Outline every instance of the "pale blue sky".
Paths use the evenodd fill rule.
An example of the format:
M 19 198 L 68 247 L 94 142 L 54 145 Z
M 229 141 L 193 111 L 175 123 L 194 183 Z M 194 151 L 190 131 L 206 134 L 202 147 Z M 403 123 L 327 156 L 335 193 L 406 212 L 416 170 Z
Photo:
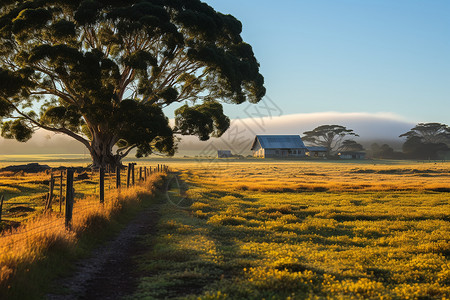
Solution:
M 243 39 L 252 45 L 266 82 L 267 93 L 279 106 L 284 114 L 297 113 L 310 113 L 327 111 L 348 112 L 389 112 L 399 115 L 412 122 L 439 122 L 450 124 L 450 0 L 310 0 L 257 1 L 253 0 L 203 0 L 218 11 L 233 15 L 243 23 Z M 230 117 L 244 117 L 241 106 L 227 106 L 226 110 Z

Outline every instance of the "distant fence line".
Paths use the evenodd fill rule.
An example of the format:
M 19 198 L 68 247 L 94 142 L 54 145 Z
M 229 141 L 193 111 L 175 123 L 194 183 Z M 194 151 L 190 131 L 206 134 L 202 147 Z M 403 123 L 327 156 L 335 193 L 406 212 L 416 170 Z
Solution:
M 59 212 L 62 213 L 64 208 L 64 213 L 65 227 L 70 230 L 73 213 L 73 206 L 75 198 L 75 191 L 76 181 L 81 181 L 89 178 L 88 171 L 91 171 L 91 179 L 98 174 L 98 195 L 99 203 L 104 203 L 105 199 L 105 179 L 109 181 L 108 189 L 114 189 L 129 188 L 133 186 L 138 182 L 147 181 L 147 177 L 154 173 L 169 172 L 169 167 L 164 164 L 158 164 L 154 167 L 148 166 L 140 166 L 137 170 L 136 163 L 130 163 L 125 167 L 117 167 L 114 171 L 110 168 L 106 168 L 88 169 L 82 168 L 82 172 L 75 177 L 74 176 L 76 168 L 71 167 L 64 169 L 56 170 L 50 170 L 49 191 L 47 194 L 43 211 L 46 212 L 52 211 L 55 198 L 58 198 L 59 206 Z M 5 201 L 4 195 L 0 195 L 0 223 L 2 220 L 3 205 Z M 56 196 L 55 191 L 57 185 L 59 192 Z M 126 178 L 125 183 L 121 178 Z M 111 185 L 112 180 L 115 184 Z

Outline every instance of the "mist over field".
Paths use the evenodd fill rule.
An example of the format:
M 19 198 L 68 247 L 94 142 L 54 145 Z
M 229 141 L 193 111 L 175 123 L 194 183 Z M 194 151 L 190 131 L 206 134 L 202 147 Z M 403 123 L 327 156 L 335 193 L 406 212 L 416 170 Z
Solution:
M 212 138 L 208 141 L 203 142 L 192 136 L 182 136 L 177 155 L 188 155 L 192 156 L 199 155 L 215 155 L 215 151 L 219 149 L 230 149 L 235 154 L 247 155 L 251 153 L 250 148 L 255 134 L 298 134 L 303 135 L 304 131 L 311 130 L 318 126 L 326 124 L 333 124 L 342 125 L 352 129 L 360 136 L 356 140 L 367 148 L 374 142 L 381 144 L 386 142 L 395 149 L 400 149 L 403 142 L 398 136 L 412 128 L 416 123 L 405 120 L 400 116 L 389 113 L 355 113 L 321 112 L 322 113 L 293 114 L 276 117 L 250 118 L 236 119 L 232 120 L 230 129 L 220 138 Z M 12 140 L 0 139 L 0 154 L 4 155 L 13 154 L 89 154 L 83 145 L 68 137 L 43 130 L 39 130 L 28 143 L 22 143 Z

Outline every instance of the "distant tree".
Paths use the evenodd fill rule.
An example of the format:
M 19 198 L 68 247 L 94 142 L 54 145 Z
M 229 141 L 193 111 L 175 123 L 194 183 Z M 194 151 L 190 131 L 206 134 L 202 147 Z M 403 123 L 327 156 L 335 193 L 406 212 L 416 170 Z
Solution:
M 95 166 L 117 165 L 133 149 L 137 149 L 137 156 L 146 156 L 152 153 L 173 154 L 175 150 L 174 133 L 196 135 L 202 140 L 223 134 L 229 126 L 231 120 L 223 114 L 222 102 L 239 104 L 245 101 L 256 103 L 265 95 L 264 80 L 251 47 L 241 39 L 242 24 L 232 16 L 222 14 L 198 0 L 181 1 L 175 0 L 139 0 L 119 1 L 85 0 L 19 1 L 1 1 L 0 8 L 0 118 L 3 117 L 2 136 L 26 142 L 38 128 L 67 135 L 85 145 L 89 151 Z M 171 127 L 163 109 L 176 102 L 186 104 L 175 111 L 175 128 Z
M 393 148 L 387 144 L 382 144 L 384 145 L 380 146 L 376 143 L 373 143 L 371 146 L 372 156 L 375 158 L 387 159 L 400 158 L 399 152 L 395 152 Z
M 341 145 L 345 137 L 350 136 L 359 136 L 358 134 L 354 133 L 352 129 L 347 129 L 346 127 L 339 125 L 323 125 L 316 128 L 311 131 L 307 131 L 303 133 L 305 135 L 301 138 L 305 141 L 315 146 L 327 147 L 327 155 L 329 156 L 335 153 L 340 150 Z
M 443 143 L 450 144 L 450 128 L 448 125 L 439 123 L 419 123 L 413 128 L 409 131 L 399 136 L 408 138 L 407 139 L 415 138 L 419 138 L 422 143 L 429 143 L 436 144 Z
M 450 151 L 450 148 L 444 143 L 425 143 L 418 137 L 414 136 L 406 140 L 402 147 L 403 151 L 408 158 L 417 159 L 440 159 L 446 157 Z
M 399 136 L 402 137 L 406 137 L 406 140 L 402 147 L 403 151 L 409 158 L 418 159 L 439 159 L 447 156 L 450 151 L 449 144 L 450 146 L 450 128 L 446 124 L 436 123 L 420 123 L 409 131 Z
M 339 148 L 340 151 L 356 151 L 354 152 L 363 151 L 364 149 L 364 147 L 360 144 L 353 140 L 344 140 Z

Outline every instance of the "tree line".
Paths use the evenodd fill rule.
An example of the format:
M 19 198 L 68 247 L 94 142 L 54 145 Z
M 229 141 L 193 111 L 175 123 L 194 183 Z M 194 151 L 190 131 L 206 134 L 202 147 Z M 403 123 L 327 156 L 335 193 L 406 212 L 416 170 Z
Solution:
M 392 159 L 429 159 L 433 160 L 450 158 L 450 128 L 448 125 L 439 123 L 419 123 L 409 131 L 404 133 L 399 136 L 401 138 L 406 138 L 402 146 L 402 151 L 395 151 L 390 145 L 386 144 L 379 145 L 373 142 L 369 149 L 373 158 Z M 310 131 L 304 132 L 303 140 L 314 146 L 326 147 L 327 151 L 327 156 L 332 157 L 343 151 L 354 151 L 356 152 L 366 150 L 363 146 L 351 138 L 360 136 L 352 130 L 340 125 L 322 125 Z

